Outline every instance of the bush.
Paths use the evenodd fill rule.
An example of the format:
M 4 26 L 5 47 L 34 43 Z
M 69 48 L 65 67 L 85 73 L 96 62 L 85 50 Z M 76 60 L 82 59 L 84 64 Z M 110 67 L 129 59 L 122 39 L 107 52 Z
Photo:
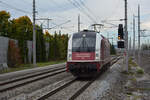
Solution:
M 110 45 L 110 51 L 111 55 L 116 55 L 116 50 L 114 46 L 115 45 Z
M 137 72 L 137 74 L 144 74 L 144 71 L 142 69 L 138 69 Z
M 20 49 L 18 48 L 13 40 L 9 40 L 8 54 L 8 66 L 11 67 L 16 67 L 22 63 L 22 61 L 20 53 Z

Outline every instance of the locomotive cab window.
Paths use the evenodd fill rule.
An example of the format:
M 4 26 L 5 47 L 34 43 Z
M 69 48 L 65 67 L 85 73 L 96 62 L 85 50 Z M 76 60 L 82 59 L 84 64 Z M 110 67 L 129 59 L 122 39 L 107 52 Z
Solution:
M 78 34 L 74 34 L 73 37 L 72 48 L 72 52 L 94 52 L 95 51 L 96 39 L 96 33 L 76 33 Z

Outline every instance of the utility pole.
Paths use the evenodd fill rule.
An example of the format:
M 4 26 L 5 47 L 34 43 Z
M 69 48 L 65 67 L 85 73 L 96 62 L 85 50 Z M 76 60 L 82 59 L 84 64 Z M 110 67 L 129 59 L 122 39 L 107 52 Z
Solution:
M 125 0 L 125 49 L 126 63 L 126 70 L 128 73 L 128 28 L 127 23 L 128 25 L 127 20 L 128 22 L 127 9 L 127 0 Z
M 78 16 L 78 32 L 80 32 L 80 13 Z
M 135 16 L 133 14 L 133 55 L 135 58 Z
M 131 44 L 131 38 L 130 36 L 129 45 L 129 53 L 131 56 L 131 49 L 132 51 Z
M 36 12 L 35 5 L 35 0 L 33 0 L 33 64 L 35 68 L 36 66 L 36 33 L 35 22 L 36 14 L 35 16 Z
M 49 23 L 51 19 L 48 19 L 47 22 L 48 29 L 49 27 Z
M 140 67 L 140 5 L 138 5 L 138 63 Z

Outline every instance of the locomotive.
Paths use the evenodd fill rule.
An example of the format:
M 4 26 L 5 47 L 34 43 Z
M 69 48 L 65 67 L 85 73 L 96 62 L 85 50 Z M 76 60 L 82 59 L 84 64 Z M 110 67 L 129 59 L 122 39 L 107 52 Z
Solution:
M 110 43 L 108 39 L 107 39 L 99 33 L 94 31 L 88 30 L 83 30 L 83 31 L 76 33 L 72 34 L 70 38 L 69 37 L 68 45 L 67 62 L 67 72 L 71 72 L 73 75 L 78 77 L 91 76 L 97 75 L 102 69 L 103 68 L 107 68 L 110 63 L 111 58 L 110 55 Z

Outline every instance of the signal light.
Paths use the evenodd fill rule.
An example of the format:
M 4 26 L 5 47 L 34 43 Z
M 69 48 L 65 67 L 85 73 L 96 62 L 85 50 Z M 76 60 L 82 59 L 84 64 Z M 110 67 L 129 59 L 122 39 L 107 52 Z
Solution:
M 122 37 L 118 36 L 118 40 L 122 39 L 120 38 Z
M 119 41 L 117 42 L 118 48 L 125 48 L 124 41 Z
M 123 28 L 123 24 L 119 24 L 118 31 L 118 38 L 119 40 L 124 39 L 124 33 Z

